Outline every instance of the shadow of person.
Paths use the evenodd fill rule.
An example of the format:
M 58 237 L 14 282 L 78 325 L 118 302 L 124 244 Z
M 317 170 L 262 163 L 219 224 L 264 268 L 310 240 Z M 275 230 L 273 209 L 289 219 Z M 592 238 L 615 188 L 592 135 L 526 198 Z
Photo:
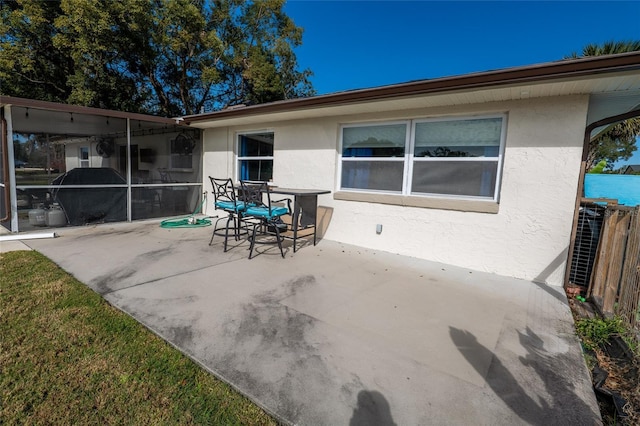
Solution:
M 571 358 L 568 353 L 553 353 L 546 348 L 544 340 L 528 327 L 526 327 L 526 334 L 518 331 L 519 341 L 522 346 L 528 351 L 525 357 L 519 357 L 520 363 L 534 370 L 544 385 L 546 392 L 554 397 L 554 404 L 552 408 L 566 419 L 570 418 L 586 424 L 586 420 L 595 418 L 590 407 L 578 397 L 575 382 L 582 372 L 583 364 L 579 354 L 577 358 Z
M 491 351 L 478 342 L 476 337 L 468 331 L 450 327 L 450 337 L 460 352 L 473 368 L 483 376 L 490 387 L 518 417 L 530 424 L 599 424 L 599 419 L 597 414 L 575 394 L 571 376 L 573 364 L 580 364 L 560 354 L 553 356 L 548 354 L 541 338 L 528 328 L 526 334 L 518 332 L 521 345 L 527 350 L 527 357 L 519 357 L 519 361 L 525 366 L 532 367 L 544 385 L 548 398 L 554 402 L 550 405 L 532 381 L 526 380 L 528 389 L 524 388 L 499 358 Z M 489 369 L 485 377 L 482 361 L 488 358 L 492 360 Z M 560 369 L 564 374 L 555 373 L 554 369 Z M 535 394 L 535 399 L 528 395 L 529 392 Z
M 376 391 L 363 391 L 358 394 L 357 406 L 354 410 L 349 425 L 352 426 L 396 426 L 391 415 L 389 403 L 381 393 Z
M 450 335 L 454 343 L 463 356 L 476 371 L 482 375 L 493 390 L 520 418 L 531 424 L 537 424 L 545 412 L 550 408 L 543 399 L 539 404 L 528 395 L 511 373 L 497 357 L 488 349 L 478 342 L 474 334 L 450 326 Z M 485 376 L 483 366 L 480 360 L 491 359 L 491 376 L 498 380 L 491 380 L 489 375 Z

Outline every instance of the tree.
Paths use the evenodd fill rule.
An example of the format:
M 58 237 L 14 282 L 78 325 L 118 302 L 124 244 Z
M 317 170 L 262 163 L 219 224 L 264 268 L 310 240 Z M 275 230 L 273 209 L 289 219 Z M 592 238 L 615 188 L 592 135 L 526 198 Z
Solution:
M 637 149 L 636 141 L 640 134 L 640 118 L 635 117 L 610 126 L 591 141 L 588 148 L 586 169 L 591 170 L 597 164 L 603 160 L 606 162 L 607 168 L 611 169 L 616 161 L 629 159 Z M 606 42 L 600 45 L 596 44 L 590 44 L 584 47 L 581 54 L 573 53 L 570 58 L 579 58 L 591 56 L 597 56 L 630 52 L 635 51 L 640 51 L 640 40 L 633 40 L 631 41 L 622 41 L 618 42 L 612 41 Z
M 602 160 L 596 164 L 593 168 L 588 171 L 588 173 L 593 174 L 602 174 L 607 166 L 607 164 L 606 160 Z
M 637 138 L 640 134 L 640 118 L 631 118 L 619 123 L 614 124 L 590 142 L 587 157 L 587 170 L 589 170 L 603 160 L 606 164 L 606 168 L 611 170 L 616 162 L 620 160 L 628 160 L 637 149 L 636 143 Z
M 0 35 L 0 76 L 7 81 L 2 90 L 6 94 L 67 102 L 83 105 L 176 116 L 224 108 L 230 105 L 260 103 L 311 95 L 315 93 L 308 79 L 311 74 L 309 70 L 299 71 L 293 49 L 302 43 L 302 30 L 282 11 L 284 0 L 60 0 L 56 1 L 8 0 L 2 6 L 2 17 L 11 20 Z M 64 59 L 62 69 L 54 58 L 48 65 L 57 71 L 57 82 L 63 90 L 55 91 L 51 86 L 49 74 L 39 69 L 30 74 L 11 72 L 23 62 L 30 64 L 39 63 L 37 54 L 30 62 L 24 60 L 44 41 L 53 56 Z M 31 23 L 38 17 L 45 16 L 38 19 L 43 28 L 34 34 L 28 34 Z M 25 90 L 34 84 L 39 88 L 37 92 Z
M 0 3 L 0 89 L 2 94 L 50 101 L 65 102 L 71 91 L 66 84 L 66 76 L 73 70 L 73 62 L 68 52 L 56 49 L 53 44 L 53 36 L 58 32 L 53 23 L 55 18 L 61 14 L 60 2 L 20 2 L 7 0 Z
M 573 52 L 570 57 L 575 59 L 578 58 L 624 53 L 636 51 L 640 51 L 640 40 L 630 40 L 626 41 L 608 41 L 601 44 L 589 44 L 583 47 L 581 54 Z

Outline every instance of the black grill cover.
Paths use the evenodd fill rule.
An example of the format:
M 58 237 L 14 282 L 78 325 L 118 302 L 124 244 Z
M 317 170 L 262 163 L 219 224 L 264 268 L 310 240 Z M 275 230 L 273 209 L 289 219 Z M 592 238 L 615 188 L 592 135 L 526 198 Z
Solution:
M 109 168 L 75 168 L 55 178 L 51 184 L 61 186 L 53 190 L 54 201 L 58 202 L 65 212 L 70 225 L 82 225 L 91 223 L 127 221 L 126 207 L 127 188 L 64 188 L 65 185 L 123 185 L 127 182 L 116 170 Z

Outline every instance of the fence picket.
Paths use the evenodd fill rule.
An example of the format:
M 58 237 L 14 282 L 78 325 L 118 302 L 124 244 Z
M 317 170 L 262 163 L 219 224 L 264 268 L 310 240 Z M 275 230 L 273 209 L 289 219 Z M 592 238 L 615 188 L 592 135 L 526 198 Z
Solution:
M 629 232 L 624 262 L 620 284 L 619 301 L 616 313 L 627 321 L 630 326 L 640 331 L 640 205 L 631 213 L 630 218 L 631 222 Z
M 607 205 L 605 216 L 595 258 L 590 282 L 587 294 L 603 314 L 620 316 L 631 327 L 640 333 L 640 205 L 633 209 L 624 206 Z

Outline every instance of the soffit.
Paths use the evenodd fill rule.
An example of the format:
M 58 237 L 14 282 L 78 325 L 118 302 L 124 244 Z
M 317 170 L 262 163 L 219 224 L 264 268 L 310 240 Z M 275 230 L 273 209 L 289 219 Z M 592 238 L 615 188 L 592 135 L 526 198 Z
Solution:
M 640 90 L 636 89 L 623 92 L 601 93 L 595 94 L 591 96 L 589 105 L 588 124 L 594 123 L 600 120 L 627 112 L 640 109 Z
M 587 123 L 591 124 L 607 118 L 611 118 L 624 113 L 635 111 L 639 111 L 636 116 L 640 116 L 640 96 L 640 91 L 637 90 L 633 91 L 608 93 L 591 95 Z M 598 137 L 601 133 L 606 131 L 614 123 L 609 124 L 597 127 L 592 130 L 590 135 L 591 139 Z

